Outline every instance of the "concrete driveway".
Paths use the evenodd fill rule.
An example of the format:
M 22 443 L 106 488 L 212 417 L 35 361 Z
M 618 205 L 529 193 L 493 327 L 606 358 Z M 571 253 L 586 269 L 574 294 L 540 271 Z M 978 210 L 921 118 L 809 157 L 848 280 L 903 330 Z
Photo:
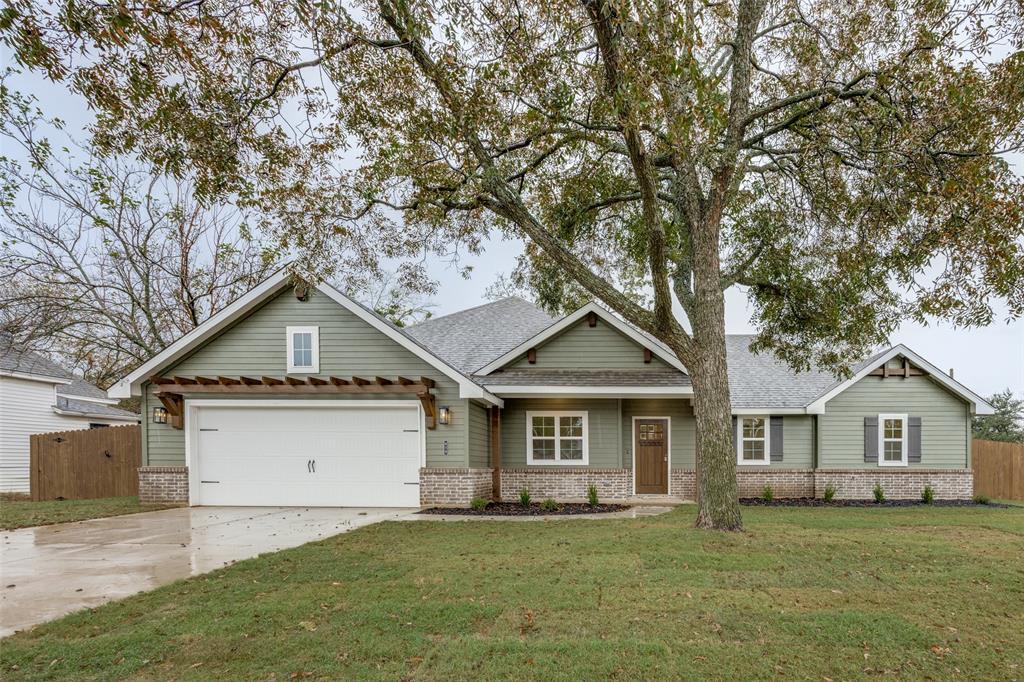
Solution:
M 401 518 L 415 509 L 195 507 L 182 508 L 9 531 L 0 531 L 0 638 L 85 607 L 91 607 L 222 567 L 233 562 L 318 540 L 384 520 Z

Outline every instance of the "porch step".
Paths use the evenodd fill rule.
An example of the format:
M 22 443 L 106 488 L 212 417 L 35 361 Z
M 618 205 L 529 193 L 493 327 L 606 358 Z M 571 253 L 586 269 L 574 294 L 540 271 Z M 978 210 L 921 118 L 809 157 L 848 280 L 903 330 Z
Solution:
M 669 495 L 645 494 L 647 495 L 636 495 L 629 497 L 624 501 L 628 504 L 642 506 L 650 505 L 655 506 L 672 506 L 684 504 L 693 504 L 694 501 L 679 496 Z

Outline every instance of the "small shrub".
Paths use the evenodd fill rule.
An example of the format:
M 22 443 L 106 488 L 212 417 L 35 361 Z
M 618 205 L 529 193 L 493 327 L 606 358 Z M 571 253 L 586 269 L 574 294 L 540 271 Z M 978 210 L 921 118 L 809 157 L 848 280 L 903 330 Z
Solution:
M 934 500 L 934 490 L 931 485 L 926 485 L 922 491 L 921 499 L 923 503 L 928 504 L 932 504 Z
M 595 507 L 599 505 L 598 493 L 595 485 L 592 484 L 587 487 L 587 496 L 589 505 Z
M 529 507 L 532 499 L 528 489 L 525 488 L 520 491 L 519 496 L 520 504 L 524 507 Z
M 551 498 L 547 498 L 541 503 L 541 507 L 544 511 L 549 512 L 554 512 L 558 510 L 559 506 L 555 500 Z
M 990 504 L 991 500 L 989 496 L 982 494 L 978 494 L 974 496 L 973 500 L 975 504 L 985 505 Z
M 761 497 L 764 501 L 771 502 L 774 498 L 774 493 L 773 489 L 771 485 L 765 485 L 762 492 Z
M 876 483 L 873 489 L 873 493 L 874 499 L 876 503 L 882 503 L 886 500 L 884 490 L 880 484 Z
M 823 498 L 825 502 L 831 502 L 834 498 L 837 491 L 835 486 L 831 483 L 828 483 L 824 489 L 823 494 Z
M 486 509 L 489 505 L 490 501 L 484 498 L 478 497 L 473 497 L 470 503 L 471 508 L 478 511 L 482 511 Z

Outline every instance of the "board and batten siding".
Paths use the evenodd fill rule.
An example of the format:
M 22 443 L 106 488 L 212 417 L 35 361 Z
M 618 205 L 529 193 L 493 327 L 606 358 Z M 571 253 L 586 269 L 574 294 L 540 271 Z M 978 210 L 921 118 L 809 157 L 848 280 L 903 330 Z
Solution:
M 589 327 L 587 321 L 583 320 L 536 348 L 536 363 L 531 365 L 524 354 L 508 366 L 520 368 L 571 369 L 612 369 L 663 368 L 668 366 L 655 355 L 649 364 L 643 363 L 643 348 L 599 318 L 595 327 Z
M 839 469 L 852 468 L 873 468 L 879 465 L 864 461 L 864 418 L 884 413 L 904 414 L 922 419 L 922 462 L 909 464 L 909 468 L 969 468 L 970 413 L 967 403 L 926 376 L 905 377 L 865 377 L 829 401 L 825 407 L 825 413 L 818 416 L 819 468 Z
M 0 492 L 30 493 L 30 438 L 32 434 L 88 429 L 91 422 L 115 425 L 133 423 L 129 421 L 61 415 L 53 411 L 56 402 L 55 385 L 51 383 L 4 376 L 0 376 Z
M 445 375 L 366 323 L 321 292 L 313 290 L 306 301 L 298 301 L 289 287 L 176 364 L 160 371 L 164 375 L 285 376 L 287 368 L 286 327 L 291 326 L 319 326 L 320 376 L 384 376 L 429 377 L 437 383 L 434 392 L 438 406 L 447 405 L 452 408 L 452 424 L 426 431 L 427 467 L 468 467 L 467 449 L 469 434 L 469 401 L 460 399 L 458 385 Z M 160 405 L 152 385 L 146 384 L 144 394 L 144 464 L 150 466 L 183 466 L 185 462 L 184 431 L 150 422 L 152 407 Z M 370 400 L 395 400 L 396 396 L 327 396 L 321 399 Z M 397 396 L 403 400 L 416 399 L 412 396 Z M 225 398 L 239 399 L 237 394 Z M 267 396 L 278 400 L 282 396 Z
M 528 436 L 527 411 L 545 411 L 588 412 L 588 430 L 589 468 L 621 468 L 621 459 L 619 443 L 620 427 L 618 400 L 614 399 L 506 399 L 502 417 L 502 468 L 522 468 L 527 466 L 527 456 L 526 445 Z M 541 469 L 556 469 L 571 465 L 545 464 L 530 467 Z

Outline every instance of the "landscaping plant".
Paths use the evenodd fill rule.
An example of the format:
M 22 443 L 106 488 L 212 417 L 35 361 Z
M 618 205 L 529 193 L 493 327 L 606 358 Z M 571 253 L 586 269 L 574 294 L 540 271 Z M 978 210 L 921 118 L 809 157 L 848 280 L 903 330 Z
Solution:
M 520 504 L 524 507 L 529 507 L 531 503 L 531 496 L 529 490 L 526 488 L 522 488 L 519 494 L 519 498 Z
M 542 502 L 541 506 L 544 511 L 549 512 L 554 512 L 558 510 L 559 506 L 557 502 L 552 498 L 547 498 Z
M 886 500 L 884 490 L 880 484 L 876 483 L 873 489 L 873 496 L 876 503 L 882 503 Z
M 490 500 L 483 498 L 479 497 L 475 497 L 470 501 L 471 508 L 478 511 L 482 511 L 486 509 L 490 504 Z
M 767 502 L 771 502 L 774 498 L 774 493 L 773 489 L 771 485 L 765 485 L 762 491 L 761 498 Z
M 595 507 L 599 505 L 598 493 L 597 489 L 595 485 L 592 484 L 587 487 L 587 494 L 588 502 L 590 505 Z
M 926 485 L 922 492 L 922 502 L 926 504 L 932 504 L 934 500 L 934 490 L 931 485 Z
M 831 483 L 828 483 L 824 489 L 823 494 L 823 500 L 826 502 L 831 502 L 834 498 L 837 491 L 835 486 Z

